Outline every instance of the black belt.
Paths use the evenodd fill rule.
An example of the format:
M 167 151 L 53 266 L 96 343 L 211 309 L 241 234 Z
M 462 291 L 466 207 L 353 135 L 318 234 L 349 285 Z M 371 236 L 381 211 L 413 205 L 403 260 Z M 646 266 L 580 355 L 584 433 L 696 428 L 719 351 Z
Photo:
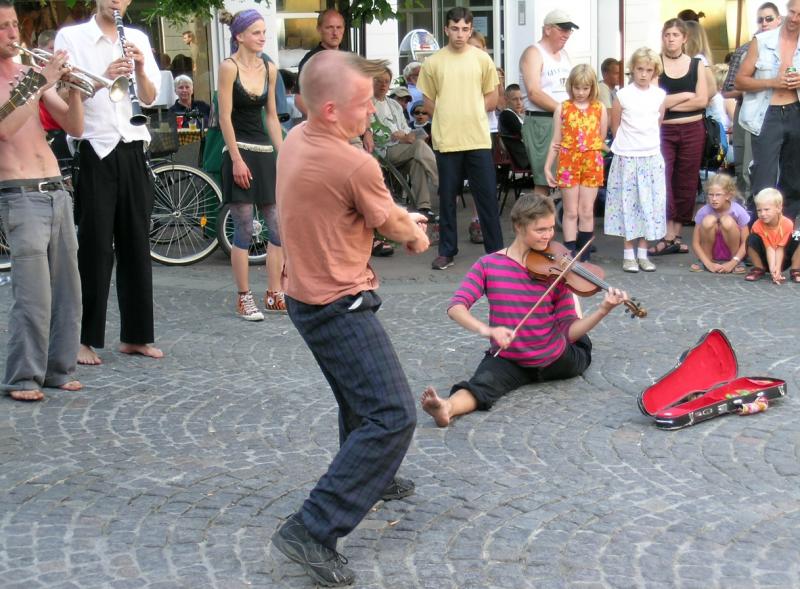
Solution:
M 551 118 L 553 117 L 553 113 L 548 111 L 534 111 L 526 110 L 525 113 L 527 116 L 542 117 L 547 117 Z
M 61 180 L 57 181 L 45 181 L 39 182 L 21 181 L 18 183 L 4 183 L 0 189 L 0 194 L 11 193 L 22 193 L 29 192 L 44 193 L 59 190 L 68 190 Z

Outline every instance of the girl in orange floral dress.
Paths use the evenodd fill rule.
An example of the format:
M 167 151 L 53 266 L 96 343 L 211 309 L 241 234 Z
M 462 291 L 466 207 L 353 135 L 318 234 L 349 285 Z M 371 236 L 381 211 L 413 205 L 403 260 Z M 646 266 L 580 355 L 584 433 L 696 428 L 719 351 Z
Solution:
M 596 75 L 592 67 L 586 64 L 580 64 L 572 69 L 566 83 L 566 88 L 570 98 L 557 106 L 554 115 L 553 137 L 545 165 L 545 173 L 549 186 L 561 188 L 563 207 L 562 225 L 564 244 L 573 251 L 579 251 L 594 234 L 594 205 L 598 190 L 603 185 L 604 177 L 603 157 L 604 141 L 608 126 L 608 116 L 605 108 L 598 98 L 598 85 Z M 553 172 L 553 163 L 558 156 L 558 163 L 555 176 Z M 588 252 L 583 257 L 584 262 L 588 257 Z

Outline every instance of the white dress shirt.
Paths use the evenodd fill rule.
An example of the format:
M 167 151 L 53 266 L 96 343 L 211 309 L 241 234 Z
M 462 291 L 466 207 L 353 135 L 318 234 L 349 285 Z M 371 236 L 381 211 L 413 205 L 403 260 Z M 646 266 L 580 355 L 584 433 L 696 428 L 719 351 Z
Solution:
M 81 139 L 87 139 L 100 159 L 106 157 L 119 142 L 150 141 L 150 135 L 146 125 L 134 126 L 129 123 L 132 113 L 131 101 L 127 95 L 120 101 L 114 104 L 109 98 L 107 89 L 102 88 L 96 92 L 95 96 L 84 101 L 84 132 Z M 93 74 L 102 76 L 110 63 L 123 55 L 121 44 L 118 39 L 110 39 L 104 35 L 93 17 L 85 23 L 62 28 L 58 33 L 55 40 L 55 50 L 65 50 L 70 54 L 67 62 Z M 150 42 L 145 33 L 140 30 L 124 27 L 125 35 L 127 41 L 133 44 L 143 53 L 145 61 L 145 74 L 156 89 L 160 87 L 161 75 L 152 53 Z

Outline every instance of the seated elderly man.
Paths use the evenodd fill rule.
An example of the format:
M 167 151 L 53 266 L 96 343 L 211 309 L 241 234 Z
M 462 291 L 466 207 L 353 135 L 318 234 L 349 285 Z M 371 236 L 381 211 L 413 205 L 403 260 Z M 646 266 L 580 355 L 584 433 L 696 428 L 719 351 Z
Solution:
M 438 193 L 438 171 L 435 157 L 432 150 L 425 141 L 426 135 L 423 131 L 410 129 L 402 106 L 395 100 L 386 97 L 392 77 L 392 71 L 387 67 L 382 74 L 374 78 L 373 87 L 374 92 L 373 101 L 376 110 L 371 127 L 375 151 L 379 156 L 384 157 L 393 164 L 409 173 L 411 186 L 416 196 L 418 211 L 432 218 L 432 197 Z
M 184 117 L 182 125 L 183 129 L 189 127 L 191 117 L 186 115 L 195 111 L 203 120 L 203 127 L 207 127 L 211 110 L 210 105 L 202 101 L 194 100 L 193 95 L 193 81 L 188 75 L 180 75 L 174 80 L 175 90 L 178 98 L 174 104 L 168 111 Z

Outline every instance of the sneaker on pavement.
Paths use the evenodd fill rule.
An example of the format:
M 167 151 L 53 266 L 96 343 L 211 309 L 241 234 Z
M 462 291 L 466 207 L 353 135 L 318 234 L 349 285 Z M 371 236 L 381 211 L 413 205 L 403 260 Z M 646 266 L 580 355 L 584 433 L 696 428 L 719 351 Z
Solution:
M 476 244 L 480 244 L 484 243 L 481 227 L 479 221 L 474 220 L 470 223 L 468 231 L 469 233 L 469 238 L 471 242 Z
M 283 292 L 267 290 L 264 297 L 264 302 L 266 312 L 286 313 L 287 311 Z
M 432 263 L 432 269 L 437 270 L 443 270 L 450 267 L 454 264 L 454 258 L 447 256 L 437 256 Z
M 264 319 L 264 314 L 257 308 L 252 292 L 249 291 L 246 293 L 238 295 L 237 308 L 237 314 L 243 319 L 249 321 L 260 321 Z
M 638 258 L 638 264 L 641 270 L 645 272 L 654 272 L 656 269 L 656 265 L 651 261 L 647 258 Z
M 415 492 L 415 485 L 413 481 L 400 477 L 395 477 L 384 490 L 381 496 L 382 501 L 388 501 L 401 499 L 413 495 Z
M 288 558 L 293 561 L 302 565 L 306 572 L 319 584 L 326 587 L 338 587 L 353 584 L 355 576 L 352 570 L 345 566 L 348 561 L 343 555 L 321 544 L 311 536 L 298 514 L 294 514 L 276 531 L 271 540 L 272 544 Z
M 639 265 L 637 260 L 628 259 L 624 259 L 622 266 L 623 271 L 633 273 L 639 273 Z

